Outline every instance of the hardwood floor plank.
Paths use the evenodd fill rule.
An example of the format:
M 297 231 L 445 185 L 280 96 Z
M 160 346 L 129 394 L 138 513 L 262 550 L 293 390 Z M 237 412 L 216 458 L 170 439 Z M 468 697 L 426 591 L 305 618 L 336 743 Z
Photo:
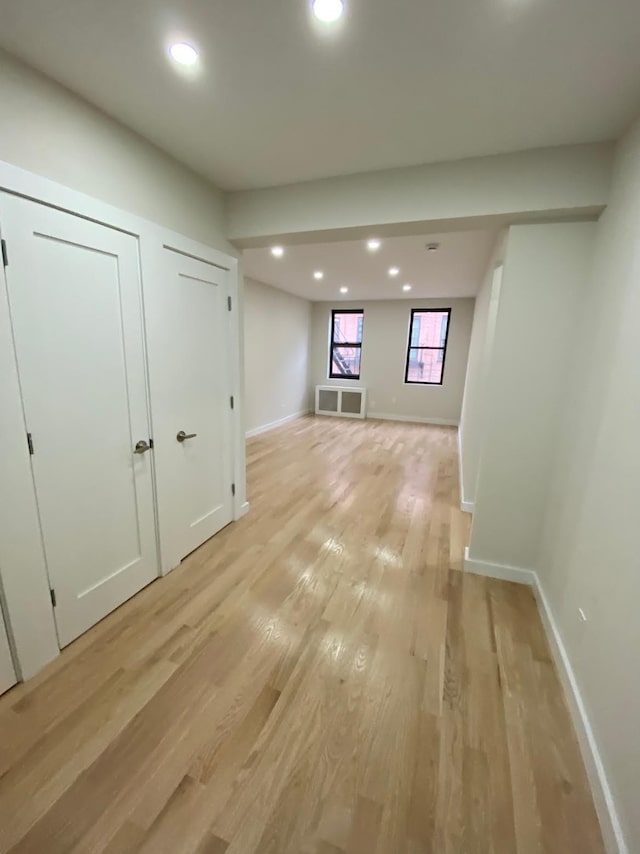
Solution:
M 103 854 L 132 854 L 139 851 L 141 846 L 144 842 L 145 836 L 145 831 L 128 821 L 126 821 L 118 830 L 111 840 L 103 850 Z
M 228 848 L 228 843 L 213 834 L 209 834 L 200 844 L 195 854 L 225 854 Z
M 438 774 L 440 747 L 440 732 L 441 722 L 439 716 L 422 711 L 419 714 L 416 746 L 413 760 L 414 766 L 410 800 L 408 810 L 408 837 L 416 851 L 422 851 L 426 854 L 437 854 L 435 847 L 435 838 L 436 806 L 438 787 Z
M 584 767 L 535 602 L 528 588 L 462 573 L 471 517 L 459 510 L 456 432 L 446 427 L 307 417 L 253 439 L 246 445 L 251 512 L 198 549 L 166 577 L 155 582 L 71 645 L 41 675 L 0 697 L 0 854 L 365 854 L 602 854 L 603 846 Z
M 165 661 L 160 661 L 140 672 L 118 671 L 80 707 L 74 710 L 59 724 L 42 737 L 22 761 L 11 768 L 0 780 L 0 801 L 7 817 L 0 825 L 0 849 L 8 847 L 25 835 L 35 821 L 44 815 L 75 781 L 81 773 L 91 766 L 132 719 L 155 695 L 175 671 L 175 665 Z

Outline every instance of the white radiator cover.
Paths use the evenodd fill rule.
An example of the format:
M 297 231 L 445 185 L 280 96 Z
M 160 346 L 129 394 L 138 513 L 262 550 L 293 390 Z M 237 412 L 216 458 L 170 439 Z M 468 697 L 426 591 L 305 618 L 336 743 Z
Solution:
M 321 415 L 328 415 L 364 419 L 366 415 L 366 403 L 367 389 L 360 387 L 318 385 L 315 389 L 315 413 Z

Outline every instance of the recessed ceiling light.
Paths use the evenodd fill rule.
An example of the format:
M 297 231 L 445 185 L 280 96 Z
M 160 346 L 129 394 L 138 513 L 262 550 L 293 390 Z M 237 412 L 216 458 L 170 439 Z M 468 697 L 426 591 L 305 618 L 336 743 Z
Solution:
M 368 250 L 373 252 L 378 250 L 381 245 L 381 241 L 377 239 L 371 239 L 367 241 L 367 246 Z
M 313 10 L 316 17 L 323 22 L 331 23 L 339 19 L 344 11 L 344 5 L 343 0 L 313 0 Z
M 324 276 L 323 272 L 318 270 L 313 273 L 314 279 L 318 280 L 322 280 Z
M 198 52 L 195 47 L 187 43 L 175 43 L 170 48 L 170 54 L 173 59 L 181 65 L 190 66 L 195 64 L 198 60 Z
M 344 294 L 348 292 L 348 287 L 344 286 L 343 285 L 340 289 L 340 293 L 342 293 Z
M 390 267 L 388 271 L 389 276 L 394 277 L 398 276 L 400 271 L 398 267 Z
M 404 290 L 402 291 L 410 291 L 412 288 L 411 284 L 405 284 L 402 289 Z
M 284 254 L 284 248 L 281 246 L 273 246 L 271 249 L 271 253 L 274 257 L 279 258 L 281 258 Z
M 431 242 L 433 243 L 427 243 L 426 246 L 427 251 L 432 252 L 436 251 L 440 248 L 440 243 L 436 242 Z

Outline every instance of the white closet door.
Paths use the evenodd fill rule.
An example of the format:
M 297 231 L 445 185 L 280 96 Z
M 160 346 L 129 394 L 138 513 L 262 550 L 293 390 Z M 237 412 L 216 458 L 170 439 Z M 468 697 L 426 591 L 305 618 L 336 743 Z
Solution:
M 2 694 L 16 683 L 16 677 L 4 622 L 2 611 L 0 608 L 0 694 Z
M 149 320 L 151 375 L 155 437 L 158 456 L 158 495 L 163 546 L 172 566 L 232 521 L 232 476 L 231 391 L 229 345 L 229 313 L 227 307 L 227 271 L 164 248 L 158 278 L 145 294 Z M 187 438 L 179 442 L 181 431 Z
M 9 256 L 7 282 L 26 423 L 33 442 L 32 467 L 49 578 L 57 600 L 55 615 L 61 647 L 67 644 L 157 576 L 157 561 L 150 453 L 134 453 L 136 444 L 150 439 L 146 383 L 138 247 L 135 237 L 29 201 L 1 194 L 0 213 Z

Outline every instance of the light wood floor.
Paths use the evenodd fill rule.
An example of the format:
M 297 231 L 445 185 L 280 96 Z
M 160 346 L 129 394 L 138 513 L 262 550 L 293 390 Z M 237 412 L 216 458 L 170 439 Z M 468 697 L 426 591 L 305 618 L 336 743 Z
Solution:
M 528 588 L 461 574 L 461 564 L 470 518 L 459 511 L 455 430 L 417 425 L 307 418 L 248 442 L 250 515 L 223 532 L 72 645 L 44 673 L 0 699 L 0 850 L 41 854 L 101 852 L 160 854 L 468 854 L 549 852 L 587 854 L 603 850 L 581 759 L 532 595 Z

